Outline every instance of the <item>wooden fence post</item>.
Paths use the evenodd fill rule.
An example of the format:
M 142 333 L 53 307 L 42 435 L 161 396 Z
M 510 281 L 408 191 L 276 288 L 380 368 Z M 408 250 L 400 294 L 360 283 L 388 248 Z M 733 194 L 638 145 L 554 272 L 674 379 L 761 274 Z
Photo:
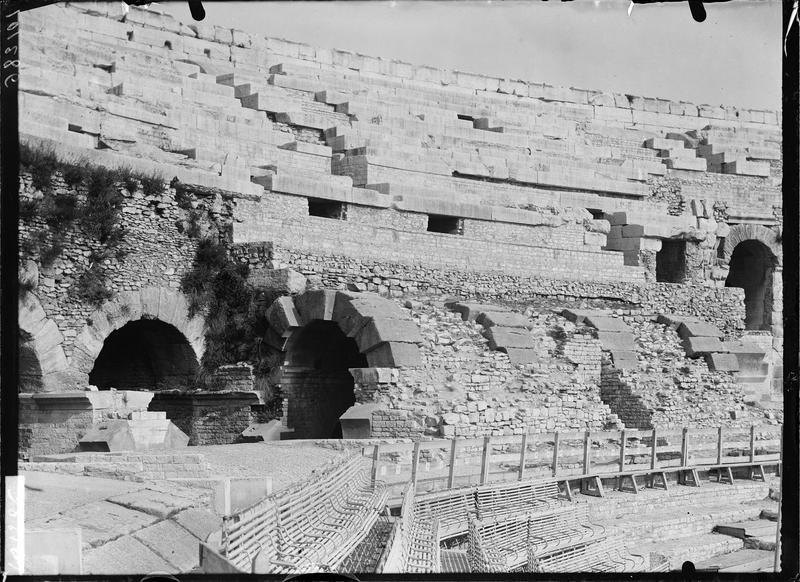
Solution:
M 723 428 L 721 425 L 718 429 L 717 455 L 717 464 L 722 464 L 723 448 Z
M 751 425 L 750 430 L 750 463 L 754 463 L 755 451 L 755 425 Z
M 372 463 L 372 484 L 374 489 L 376 483 L 379 472 L 379 451 L 380 445 L 375 445 L 374 447 Z
M 652 434 L 651 455 L 651 470 L 656 469 L 658 464 L 657 459 L 657 429 L 653 428 Z
M 620 472 L 624 471 L 625 458 L 626 454 L 626 431 L 622 429 L 621 434 L 620 452 L 619 461 L 619 468 Z
M 454 484 L 454 476 L 456 460 L 457 445 L 455 437 L 451 442 L 450 461 L 448 480 L 448 489 L 453 488 Z
M 484 439 L 482 461 L 481 469 L 480 484 L 483 484 L 487 482 L 489 469 L 490 443 L 490 436 L 485 436 Z
M 417 440 L 414 444 L 414 447 L 412 457 L 412 482 L 416 487 L 417 480 L 417 476 L 419 459 L 420 447 L 421 441 Z
M 688 466 L 688 427 L 684 427 L 682 433 L 681 458 L 681 466 Z
M 590 431 L 585 431 L 584 444 L 583 471 L 584 476 L 589 473 L 590 465 Z
M 518 480 L 522 480 L 524 476 L 526 459 L 527 445 L 527 433 L 523 433 L 522 437 L 520 459 L 520 465 L 519 469 Z
M 556 477 L 558 472 L 558 466 L 559 444 L 560 436 L 557 430 L 554 434 L 554 449 L 553 458 L 552 471 L 553 477 Z

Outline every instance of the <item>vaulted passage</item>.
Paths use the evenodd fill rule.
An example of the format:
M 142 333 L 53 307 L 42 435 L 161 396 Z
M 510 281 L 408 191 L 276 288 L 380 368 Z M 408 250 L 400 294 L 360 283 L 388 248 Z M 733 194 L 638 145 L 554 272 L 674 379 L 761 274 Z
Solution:
M 128 323 L 108 336 L 89 376 L 89 382 L 101 389 L 115 388 L 122 390 L 150 390 L 185 389 L 192 386 L 198 369 L 198 363 L 194 353 L 185 336 L 172 325 L 156 320 L 142 320 Z
M 772 291 L 772 277 L 775 259 L 768 247 L 759 241 L 755 240 L 747 240 L 738 244 L 732 253 L 729 265 L 730 270 L 725 285 L 729 287 L 739 287 L 744 289 L 746 314 L 745 319 L 745 327 L 749 330 L 755 330 L 770 329 L 773 298 Z
M 332 321 L 314 320 L 293 335 L 287 348 L 285 363 L 281 380 L 281 388 L 288 401 L 288 426 L 295 430 L 291 438 L 341 438 L 341 429 L 338 418 L 355 402 L 353 378 L 347 369 L 368 367 L 366 359 L 359 351 L 354 340 L 343 333 L 338 324 Z

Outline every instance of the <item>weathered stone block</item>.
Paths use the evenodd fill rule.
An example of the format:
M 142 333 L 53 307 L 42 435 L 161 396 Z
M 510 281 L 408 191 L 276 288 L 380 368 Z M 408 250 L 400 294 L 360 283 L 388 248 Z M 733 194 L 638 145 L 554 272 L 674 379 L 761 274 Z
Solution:
M 309 322 L 315 320 L 332 320 L 336 297 L 336 292 L 331 290 L 312 290 L 301 294 L 296 297 L 294 302 L 297 309 L 304 321 Z
M 688 337 L 700 336 L 721 338 L 724 334 L 715 326 L 703 321 L 687 319 L 688 320 L 683 320 L 677 330 L 679 335 L 682 339 L 686 339 Z
M 294 295 L 302 293 L 306 287 L 306 278 L 301 274 L 289 268 L 273 269 L 255 267 L 250 269 L 248 276 L 248 281 L 257 289 L 268 289 L 282 293 Z
M 712 353 L 714 352 L 705 354 L 705 359 L 711 371 L 735 372 L 739 370 L 739 364 L 736 355 L 728 353 Z
M 410 343 L 388 342 L 379 345 L 366 354 L 367 360 L 370 366 L 375 367 L 413 367 L 423 365 L 421 354 L 417 345 Z
M 485 327 L 493 327 L 498 326 L 502 327 L 523 328 L 531 328 L 533 325 L 527 317 L 520 313 L 512 312 L 481 312 L 477 317 L 475 321 Z
M 635 352 L 626 350 L 613 350 L 611 354 L 614 367 L 618 369 L 636 369 L 638 366 L 638 359 Z
M 370 320 L 358 333 L 355 338 L 360 352 L 366 352 L 378 344 L 385 342 L 419 343 L 423 341 L 417 325 L 413 320 L 398 320 L 390 319 L 376 318 Z
M 598 337 L 604 350 L 619 351 L 626 351 L 635 352 L 635 342 L 632 334 L 628 332 L 602 331 L 598 331 Z
M 508 309 L 500 306 L 495 306 L 483 304 L 466 302 L 452 301 L 454 302 L 445 302 L 445 307 L 453 311 L 461 314 L 464 321 L 475 321 L 480 314 L 484 312 L 500 312 L 509 311 Z
M 271 327 L 280 335 L 283 336 L 292 328 L 300 327 L 302 324 L 302 319 L 296 309 L 292 298 L 284 296 L 279 298 L 267 309 L 266 318 Z
M 683 340 L 683 345 L 688 357 L 697 357 L 704 354 L 714 352 L 722 352 L 726 351 L 722 343 L 717 337 L 688 337 Z
M 617 332 L 626 332 L 630 333 L 630 329 L 624 321 L 620 318 L 616 318 L 605 315 L 587 313 L 584 319 L 584 323 L 602 331 Z
M 539 361 L 539 355 L 538 350 L 526 348 L 514 348 L 508 347 L 503 349 L 509 355 L 509 361 L 513 364 L 527 364 Z
M 519 348 L 534 349 L 535 345 L 531 336 L 527 331 L 523 331 L 516 328 L 512 328 L 493 327 L 484 331 L 483 334 L 489 341 L 490 348 L 496 350 L 504 348 Z

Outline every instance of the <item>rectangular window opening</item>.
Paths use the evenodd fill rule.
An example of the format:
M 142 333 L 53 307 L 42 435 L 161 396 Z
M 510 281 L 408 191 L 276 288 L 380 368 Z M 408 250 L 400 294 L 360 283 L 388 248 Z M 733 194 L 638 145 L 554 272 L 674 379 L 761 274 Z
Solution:
M 463 235 L 463 218 L 450 216 L 438 215 L 428 215 L 428 220 L 427 231 L 441 233 L 457 235 Z
M 341 220 L 346 220 L 347 212 L 346 204 L 342 202 L 322 199 L 308 198 L 308 211 L 310 216 Z
M 686 279 L 686 242 L 681 240 L 662 240 L 662 249 L 656 253 L 656 282 L 684 283 Z
M 587 207 L 587 211 L 591 214 L 593 219 L 603 219 L 605 215 L 604 211 L 598 209 L 588 208 Z

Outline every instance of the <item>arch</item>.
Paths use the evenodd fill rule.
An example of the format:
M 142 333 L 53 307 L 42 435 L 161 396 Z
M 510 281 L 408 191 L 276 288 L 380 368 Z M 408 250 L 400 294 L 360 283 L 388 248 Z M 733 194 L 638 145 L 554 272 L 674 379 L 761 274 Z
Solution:
M 755 224 L 739 224 L 731 226 L 728 235 L 725 237 L 722 249 L 722 260 L 724 264 L 729 264 L 735 248 L 741 243 L 748 240 L 760 241 L 769 251 L 777 266 L 782 266 L 782 248 L 779 238 L 778 232 L 764 226 Z
M 164 287 L 147 287 L 137 291 L 121 292 L 112 300 L 105 303 L 87 317 L 87 325 L 83 327 L 76 338 L 70 364 L 76 370 L 87 375 L 91 372 L 107 338 L 113 332 L 130 322 L 140 320 L 158 320 L 173 327 L 184 336 L 198 362 L 202 361 L 205 342 L 205 322 L 201 316 L 190 317 L 187 300 L 182 293 Z
M 193 385 L 199 368 L 194 352 L 184 335 L 171 325 L 155 319 L 140 319 L 127 323 L 108 335 L 89 375 L 89 382 L 101 389 L 114 388 L 122 390 L 144 390 L 187 389 Z
M 729 261 L 729 273 L 725 283 L 726 287 L 736 287 L 743 288 L 745 293 L 745 329 L 750 330 L 770 330 L 773 322 L 773 274 L 777 260 L 768 246 L 759 240 L 749 239 L 738 243 L 731 254 Z
M 265 340 L 285 354 L 278 381 L 289 404 L 287 419 L 295 438 L 332 438 L 339 427 L 339 418 L 358 400 L 353 390 L 354 380 L 351 370 L 366 368 L 409 367 L 422 365 L 419 344 L 423 341 L 418 328 L 408 313 L 395 303 L 376 294 L 313 289 L 295 297 L 286 296 L 276 299 L 266 312 L 269 327 Z
M 37 297 L 29 290 L 20 295 L 18 302 L 19 346 L 19 392 L 53 392 L 77 389 L 76 379 L 70 372 L 68 363 L 63 347 L 63 336 L 56 323 L 48 318 Z

